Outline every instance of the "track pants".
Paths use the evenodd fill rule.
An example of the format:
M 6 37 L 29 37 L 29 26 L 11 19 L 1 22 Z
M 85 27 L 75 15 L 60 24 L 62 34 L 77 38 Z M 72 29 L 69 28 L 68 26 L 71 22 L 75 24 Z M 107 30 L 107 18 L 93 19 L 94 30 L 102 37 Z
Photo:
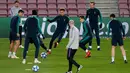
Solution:
M 94 30 L 95 32 L 96 37 L 97 45 L 100 46 L 100 39 L 99 32 L 99 28 L 98 27 L 96 28 L 91 28 L 93 33 Z M 92 41 L 90 41 L 89 44 L 90 47 L 92 45 Z
M 85 52 L 86 50 L 87 49 L 85 45 L 91 41 L 92 41 L 92 36 L 86 36 L 86 37 L 82 39 L 79 43 L 79 47 L 83 49 Z
M 77 50 L 78 49 L 74 49 L 68 48 L 67 58 L 69 63 L 69 67 L 68 71 L 72 71 L 72 66 L 73 64 L 78 68 L 80 65 L 73 59 L 75 54 Z
M 33 37 L 30 37 L 26 36 L 25 38 L 25 42 L 23 54 L 23 59 L 26 59 L 27 52 L 29 47 L 30 40 L 32 40 L 33 41 L 36 48 L 35 53 L 35 58 L 39 58 L 38 57 L 39 52 L 40 44 L 39 40 L 37 36 Z
M 58 39 L 58 41 L 57 41 L 59 44 L 65 32 L 60 32 L 60 30 L 56 30 L 53 35 L 49 45 L 49 49 L 52 49 L 53 42 L 54 42 L 57 37 Z

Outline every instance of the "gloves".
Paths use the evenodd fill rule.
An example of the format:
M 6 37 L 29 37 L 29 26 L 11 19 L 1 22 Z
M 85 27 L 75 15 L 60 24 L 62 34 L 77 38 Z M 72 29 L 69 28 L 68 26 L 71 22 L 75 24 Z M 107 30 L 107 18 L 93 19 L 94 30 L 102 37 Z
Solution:
M 42 34 L 43 39 L 45 39 L 45 36 Z
M 102 23 L 100 23 L 100 28 L 102 28 Z

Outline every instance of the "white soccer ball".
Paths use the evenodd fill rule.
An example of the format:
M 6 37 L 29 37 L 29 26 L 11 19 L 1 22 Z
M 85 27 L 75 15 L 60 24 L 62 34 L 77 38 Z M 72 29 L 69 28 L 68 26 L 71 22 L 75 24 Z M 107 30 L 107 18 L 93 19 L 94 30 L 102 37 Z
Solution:
M 32 71 L 37 72 L 38 72 L 39 68 L 39 66 L 35 65 L 32 67 Z
M 46 57 L 47 59 L 47 53 L 46 52 L 42 52 L 41 54 L 41 58 L 45 59 Z
M 47 21 L 47 18 L 45 17 L 44 16 L 43 21 Z

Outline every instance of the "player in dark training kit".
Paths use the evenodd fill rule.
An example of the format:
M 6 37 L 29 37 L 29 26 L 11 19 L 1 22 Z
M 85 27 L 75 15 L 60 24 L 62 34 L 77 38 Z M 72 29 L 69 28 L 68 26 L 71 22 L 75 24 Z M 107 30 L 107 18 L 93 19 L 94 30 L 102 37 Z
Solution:
M 23 10 L 19 10 L 18 13 L 19 14 L 13 17 L 12 18 L 10 24 L 10 34 L 9 38 L 10 42 L 10 50 L 8 55 L 9 59 L 10 57 L 13 58 L 17 59 L 19 57 L 16 56 L 16 52 L 18 48 L 20 43 L 19 40 L 20 40 L 19 35 L 20 37 L 19 32 L 19 26 L 22 15 L 23 17 L 24 11 Z M 14 47 L 14 52 L 13 50 Z M 16 44 L 15 45 L 15 43 L 16 43 Z
M 87 24 L 87 20 L 86 22 L 84 16 L 80 16 L 80 21 L 83 25 L 83 31 L 84 29 L 83 33 L 82 38 L 79 43 L 79 46 L 86 52 L 86 56 L 85 57 L 87 58 L 91 56 L 91 52 L 87 49 L 85 45 L 92 40 L 92 32 L 90 27 L 88 23 Z
M 57 24 L 57 27 L 53 35 L 49 45 L 49 50 L 48 54 L 52 53 L 51 52 L 52 47 L 53 43 L 57 37 L 58 39 L 57 43 L 56 41 L 54 47 L 55 49 L 60 42 L 67 28 L 68 22 L 69 22 L 69 18 L 66 16 L 65 15 L 65 9 L 60 9 L 60 15 L 56 16 L 53 20 L 48 20 L 50 19 L 46 20 L 51 23 L 51 22 L 55 22 L 56 20 Z
M 42 34 L 42 32 L 40 28 L 39 19 L 37 17 L 37 11 L 36 10 L 32 10 L 32 16 L 27 19 L 24 26 L 25 34 L 26 32 L 25 42 L 23 54 L 23 59 L 22 63 L 25 64 L 26 62 L 26 55 L 28 50 L 29 44 L 31 40 L 33 41 L 36 48 L 35 54 L 35 58 L 34 63 L 40 63 L 42 62 L 38 61 L 38 56 L 39 52 L 40 44 L 38 37 L 38 33 L 41 34 Z
M 90 9 L 87 10 L 86 19 L 88 18 L 89 19 L 89 23 L 93 33 L 94 30 L 95 32 L 97 44 L 97 50 L 100 50 L 100 43 L 99 30 L 98 21 L 98 17 L 100 17 L 100 28 L 102 28 L 102 16 L 100 12 L 96 7 L 95 9 L 95 2 L 90 2 Z M 92 41 L 90 41 L 89 44 L 89 48 L 91 51 L 92 47 Z
M 122 52 L 123 58 L 124 58 L 124 62 L 127 63 L 126 54 L 126 53 L 123 46 L 123 39 L 127 38 L 125 36 L 125 32 L 123 28 L 122 23 L 118 20 L 115 19 L 115 14 L 111 14 L 110 16 L 111 20 L 108 25 L 109 25 L 108 28 L 108 36 L 109 38 L 110 28 L 112 31 L 112 42 L 111 40 L 112 44 L 112 53 L 111 51 L 112 61 L 111 62 L 112 64 L 116 62 L 114 62 L 115 54 L 115 49 L 118 43 L 118 45 L 119 45 Z M 122 34 L 123 32 L 123 36 Z

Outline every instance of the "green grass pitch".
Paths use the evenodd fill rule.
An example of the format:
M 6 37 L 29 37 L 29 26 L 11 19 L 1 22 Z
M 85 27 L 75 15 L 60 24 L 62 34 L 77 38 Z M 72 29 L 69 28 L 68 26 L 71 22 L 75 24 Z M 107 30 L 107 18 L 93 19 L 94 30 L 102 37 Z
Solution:
M 97 51 L 96 46 L 96 42 L 94 38 L 93 43 L 93 50 L 91 51 L 92 53 L 92 57 L 87 59 L 85 57 L 84 59 L 85 53 L 83 50 L 79 49 L 76 54 L 75 59 L 78 63 L 84 66 L 80 73 L 130 73 L 130 63 L 126 64 L 124 64 L 123 58 L 120 51 L 119 47 L 117 47 L 116 51 L 116 55 L 115 64 L 110 64 L 111 58 L 111 43 L 110 39 L 108 42 L 106 39 L 101 39 L 101 51 Z M 68 41 L 68 39 L 63 39 L 62 41 L 57 48 L 52 50 L 52 54 L 47 57 L 47 59 L 41 59 L 39 54 L 39 60 L 43 62 L 42 63 L 37 65 L 41 68 L 40 69 L 37 73 L 65 73 L 67 71 L 68 67 L 68 62 L 66 58 L 66 45 Z M 8 39 L 0 39 L 0 73 L 35 73 L 27 69 L 31 69 L 34 64 L 26 64 L 24 65 L 20 62 L 22 62 L 22 55 L 23 49 L 18 49 L 17 55 L 21 58 L 17 60 L 13 59 L 11 59 L 7 58 L 7 56 L 9 48 L 9 43 Z M 31 44 L 29 48 L 29 54 L 28 52 L 27 62 L 33 62 L 34 58 L 34 54 L 35 48 L 33 44 Z M 128 62 L 130 62 L 130 39 L 127 39 L 124 41 L 125 45 L 126 52 L 127 54 Z M 44 39 L 45 44 L 48 46 L 50 39 L 46 39 L 45 41 Z M 73 73 L 77 72 L 76 71 L 76 67 L 73 67 Z M 41 47 L 40 50 L 40 54 L 43 50 L 44 51 Z

